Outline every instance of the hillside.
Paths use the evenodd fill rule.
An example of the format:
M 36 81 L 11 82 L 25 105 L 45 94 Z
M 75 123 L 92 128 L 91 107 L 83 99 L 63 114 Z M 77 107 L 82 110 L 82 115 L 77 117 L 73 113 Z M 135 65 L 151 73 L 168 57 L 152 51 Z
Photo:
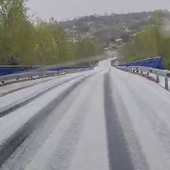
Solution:
M 155 11 L 152 11 L 148 12 L 129 13 L 125 14 L 115 14 L 117 13 L 108 14 L 102 15 L 104 16 L 93 14 L 95 15 L 86 16 L 77 18 L 73 20 L 64 21 L 59 23 L 60 26 L 64 27 L 65 31 L 71 36 L 75 36 L 88 37 L 95 41 L 99 41 L 105 43 L 110 41 L 114 41 L 119 38 L 122 38 L 125 42 L 128 41 L 129 35 L 141 30 L 147 26 L 149 25 L 153 25 L 155 24 L 154 15 Z M 170 18 L 170 12 L 166 10 L 159 10 L 159 11 L 164 18 Z

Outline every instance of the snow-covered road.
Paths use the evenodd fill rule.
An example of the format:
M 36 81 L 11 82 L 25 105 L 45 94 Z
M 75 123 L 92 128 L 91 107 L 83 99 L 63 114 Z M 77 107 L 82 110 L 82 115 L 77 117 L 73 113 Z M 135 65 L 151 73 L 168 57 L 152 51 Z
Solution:
M 28 96 L 32 95 L 57 84 L 55 87 L 21 107 L 0 118 L 0 170 L 170 170 L 170 93 L 157 84 L 142 77 L 110 67 L 110 60 L 106 60 L 100 62 L 94 70 L 68 75 L 59 79 L 53 78 L 50 80 L 9 94 L 0 98 L 0 108 L 8 106 L 19 101 L 25 100 Z

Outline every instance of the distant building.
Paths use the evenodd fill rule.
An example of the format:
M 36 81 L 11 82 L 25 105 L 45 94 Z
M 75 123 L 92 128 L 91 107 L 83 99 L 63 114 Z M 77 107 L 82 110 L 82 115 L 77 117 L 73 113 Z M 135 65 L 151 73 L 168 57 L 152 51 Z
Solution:
M 78 39 L 74 37 L 70 37 L 66 39 L 67 42 L 71 42 L 75 43 L 78 42 Z
M 135 33 L 130 36 L 135 37 L 139 35 L 144 32 L 147 32 L 145 31 L 146 30 Z
M 132 31 L 126 28 L 123 32 L 124 33 L 128 33 Z
M 122 44 L 123 40 L 121 39 L 117 39 L 115 40 L 118 45 L 121 44 Z
M 87 33 L 83 33 L 79 34 L 79 37 L 82 39 L 88 38 L 89 39 L 94 39 L 93 34 L 89 32 L 85 32 Z

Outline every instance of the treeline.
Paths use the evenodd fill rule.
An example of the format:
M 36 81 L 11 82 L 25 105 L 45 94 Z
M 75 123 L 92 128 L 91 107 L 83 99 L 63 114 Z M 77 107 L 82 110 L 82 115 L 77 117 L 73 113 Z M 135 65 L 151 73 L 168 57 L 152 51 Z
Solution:
M 56 64 L 61 62 L 72 61 L 78 59 L 91 57 L 102 53 L 102 48 L 101 44 L 95 43 L 86 38 L 82 39 L 78 37 L 69 37 L 65 32 L 63 28 L 58 25 L 57 21 L 51 19 L 48 21 L 43 21 L 39 19 L 33 19 L 28 16 L 26 7 L 25 0 L 0 0 L 0 65 L 15 65 L 19 64 L 26 65 L 32 65 L 34 64 L 39 65 L 43 65 Z
M 147 12 L 136 12 L 132 13 L 118 14 L 114 13 L 110 14 L 105 13 L 104 15 L 98 15 L 94 14 L 94 15 L 87 16 L 76 18 L 73 20 L 58 23 L 62 26 L 70 30 L 70 32 L 74 32 L 75 31 L 79 33 L 85 33 L 87 32 L 92 34 L 94 38 L 95 39 L 101 42 L 107 43 L 108 42 L 113 42 L 117 39 L 126 37 L 135 32 L 144 29 L 145 26 L 150 25 L 155 25 L 155 21 L 152 16 L 155 11 L 151 11 Z M 157 10 L 158 12 L 160 11 L 162 16 L 165 18 L 169 18 L 170 16 L 170 12 L 166 10 Z
M 164 67 L 170 69 L 170 22 L 167 18 L 166 20 L 161 17 L 161 13 L 155 13 L 154 16 L 156 25 L 149 25 L 143 30 L 133 35 L 132 34 L 131 40 L 122 47 L 121 52 L 121 56 L 123 57 L 120 59 L 126 62 L 129 62 L 142 59 L 149 58 L 157 56 L 161 56 L 163 59 L 163 63 Z

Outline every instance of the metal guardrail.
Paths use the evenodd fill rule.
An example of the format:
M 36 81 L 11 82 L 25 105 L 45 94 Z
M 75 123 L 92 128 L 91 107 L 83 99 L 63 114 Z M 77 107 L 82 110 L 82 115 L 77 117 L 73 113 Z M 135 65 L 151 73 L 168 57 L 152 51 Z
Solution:
M 33 79 L 46 77 L 64 74 L 78 72 L 88 70 L 87 68 L 80 68 L 76 69 L 72 69 L 59 71 L 40 71 L 28 72 L 22 73 L 12 74 L 4 76 L 0 76 L 0 82 L 3 84 L 5 84 L 5 82 L 10 81 L 18 81 L 22 79 L 26 79 L 30 80 Z
M 0 76 L 0 83 L 1 81 L 3 85 L 6 81 L 15 80 L 17 81 L 21 79 L 30 79 L 39 78 L 51 76 L 58 74 L 58 72 L 54 71 L 48 71 L 44 72 L 28 72 L 24 73 L 12 74 L 4 76 Z
M 120 66 L 127 67 L 133 67 L 131 66 L 140 67 L 149 67 L 157 69 L 162 69 L 164 68 L 162 62 L 162 57 L 154 57 L 150 58 L 147 58 L 142 60 L 132 61 L 134 62 L 121 63 L 117 64 Z
M 17 74 L 25 72 L 32 72 L 49 71 L 57 71 L 59 72 L 67 70 L 78 69 L 84 69 L 89 68 L 89 69 L 92 67 L 88 66 L 56 66 L 58 65 L 52 66 L 53 65 L 45 66 L 41 66 L 35 65 L 31 66 L 27 65 L 23 66 L 25 65 L 13 65 L 15 66 L 11 65 L 13 66 L 4 65 L 0 65 L 0 76 L 3 76 L 13 74 Z
M 160 76 L 164 77 L 165 83 L 165 89 L 168 90 L 169 90 L 168 80 L 170 77 L 170 71 L 166 70 L 155 69 L 150 67 L 134 66 L 125 67 L 121 66 L 116 66 L 116 68 L 126 71 L 136 73 L 146 74 L 149 78 L 149 74 L 151 73 L 155 75 L 156 77 L 156 82 L 159 83 L 160 81 Z

